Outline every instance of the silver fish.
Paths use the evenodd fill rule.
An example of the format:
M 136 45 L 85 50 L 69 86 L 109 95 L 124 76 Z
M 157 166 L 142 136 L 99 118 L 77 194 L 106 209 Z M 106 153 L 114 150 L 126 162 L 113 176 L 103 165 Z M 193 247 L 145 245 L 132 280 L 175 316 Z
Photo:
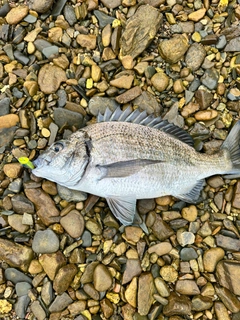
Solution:
M 233 176 L 240 176 L 240 149 L 239 145 L 240 135 L 240 120 L 236 123 L 219 151 L 213 155 L 209 155 L 197 152 L 193 147 L 193 142 L 191 136 L 181 128 L 153 116 L 147 116 L 146 112 L 141 112 L 137 109 L 133 112 L 129 109 L 122 111 L 119 107 L 112 113 L 108 108 L 104 115 L 99 114 L 98 123 L 87 126 L 74 133 L 66 140 L 62 140 L 53 144 L 34 161 L 36 167 L 32 172 L 37 176 L 42 177 L 74 190 L 79 190 L 105 198 L 111 210 L 123 225 L 131 225 L 136 221 L 140 224 L 138 215 L 136 211 L 136 200 L 170 195 L 190 203 L 194 203 L 199 199 L 206 177 L 218 174 L 223 174 Z

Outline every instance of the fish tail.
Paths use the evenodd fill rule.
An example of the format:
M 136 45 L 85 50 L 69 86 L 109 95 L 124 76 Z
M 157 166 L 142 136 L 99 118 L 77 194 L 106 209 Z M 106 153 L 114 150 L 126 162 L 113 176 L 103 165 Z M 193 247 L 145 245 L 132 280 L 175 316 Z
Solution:
M 221 147 L 221 149 L 227 149 L 230 155 L 230 159 L 232 163 L 232 169 L 224 176 L 227 178 L 235 178 L 240 177 L 240 119 L 234 126 L 230 132 L 228 136 L 224 142 Z

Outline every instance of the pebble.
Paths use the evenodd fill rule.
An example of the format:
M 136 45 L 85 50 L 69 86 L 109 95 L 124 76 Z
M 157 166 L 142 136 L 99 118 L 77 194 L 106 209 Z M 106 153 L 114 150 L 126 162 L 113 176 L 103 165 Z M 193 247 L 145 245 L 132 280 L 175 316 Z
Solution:
M 8 217 L 8 222 L 11 227 L 15 230 L 21 233 L 24 233 L 28 231 L 29 230 L 29 226 L 25 224 L 23 224 L 22 219 L 23 221 L 23 216 L 19 214 L 13 214 Z
M 203 311 L 211 308 L 213 304 L 212 298 L 206 297 L 205 297 L 198 295 L 199 296 L 195 296 L 192 300 L 192 309 L 196 311 Z
M 42 289 L 41 293 L 41 297 L 46 306 L 49 306 L 51 303 L 54 297 L 52 285 L 53 284 L 49 281 L 48 281 L 44 283 Z
M 21 319 L 25 319 L 24 318 L 26 314 L 27 309 L 30 302 L 30 297 L 29 299 L 28 295 L 23 295 L 25 296 L 18 297 L 17 302 L 16 302 L 14 307 L 16 315 Z
M 168 299 L 168 303 L 167 305 L 163 307 L 163 314 L 167 316 L 168 317 L 175 316 L 179 315 L 179 316 L 183 315 L 184 317 L 185 315 L 187 316 L 191 314 L 191 301 L 189 297 L 182 295 L 177 295 L 174 291 L 172 292 L 171 292 L 169 297 Z
M 42 306 L 41 305 L 39 301 L 33 301 L 31 305 L 31 309 L 34 315 L 38 320 L 42 320 L 46 319 L 46 313 Z
M 202 84 L 206 86 L 209 90 L 212 90 L 217 88 L 219 76 L 218 71 L 212 68 L 213 69 L 209 69 L 205 70 L 204 74 L 201 78 L 201 80 Z
M 199 111 L 194 115 L 197 120 L 200 121 L 206 121 L 211 120 L 217 117 L 218 116 L 218 112 L 215 110 L 202 110 L 200 111 Z
M 185 246 L 189 244 L 193 244 L 195 240 L 195 235 L 191 232 L 190 232 L 183 230 L 179 229 L 177 232 L 177 239 L 180 245 L 184 247 Z
M 3 168 L 3 170 L 6 176 L 10 178 L 15 179 L 19 177 L 22 172 L 22 167 L 20 163 L 8 163 L 10 164 L 5 164 Z
M 140 110 L 144 110 L 148 113 L 146 114 L 153 114 L 157 115 L 161 113 L 162 109 L 161 105 L 158 102 L 154 96 L 150 93 L 146 91 L 143 91 L 138 97 L 133 100 L 134 105 L 136 105 L 138 106 Z
M 205 8 L 201 8 L 201 9 L 194 11 L 188 15 L 188 19 L 192 21 L 196 22 L 202 19 L 204 16 L 206 12 L 206 9 Z
M 161 256 L 169 253 L 172 249 L 172 245 L 168 242 L 163 242 L 159 243 L 149 247 L 148 252 L 148 253 L 152 254 L 150 253 L 155 253 L 159 256 Z
M 83 216 L 76 210 L 72 210 L 65 216 L 61 218 L 60 222 L 63 227 L 70 236 L 74 238 L 77 238 L 81 236 L 84 230 L 84 227 L 85 225 Z
M 40 256 L 39 261 L 50 280 L 54 280 L 55 277 L 59 269 L 65 265 L 66 265 L 66 259 L 64 255 L 59 251 L 55 252 L 57 253 L 43 254 Z
M 101 235 L 102 231 L 102 229 L 100 225 L 96 220 L 92 219 L 88 219 L 85 223 L 86 229 L 88 229 L 92 234 L 97 235 Z
M 93 272 L 93 281 L 95 289 L 100 292 L 108 290 L 112 285 L 112 277 L 107 267 L 102 264 L 98 264 L 95 268 Z
M 126 263 L 126 268 L 123 274 L 122 281 L 122 283 L 123 285 L 131 281 L 132 281 L 133 278 L 140 275 L 142 271 L 141 265 L 139 259 L 128 259 Z
M 149 226 L 152 228 L 153 233 L 158 240 L 163 241 L 171 237 L 174 233 L 174 232 L 170 226 L 161 219 L 160 215 L 157 215 L 155 220 L 153 224 L 153 225 Z
M 114 86 L 114 87 L 126 89 L 130 89 L 133 81 L 134 80 L 134 76 L 132 75 L 124 75 L 120 77 L 110 81 L 110 85 Z
M 5 128 L 9 128 L 13 127 L 18 124 L 19 120 L 19 119 L 18 115 L 14 114 L 8 114 L 6 115 L 0 116 L 0 129 Z
M 206 108 L 210 107 L 212 99 L 213 99 L 213 94 L 205 90 L 202 90 L 200 89 L 195 92 L 195 96 L 196 102 L 200 105 L 200 109 L 203 110 L 208 109 Z
M 175 289 L 176 291 L 181 294 L 188 295 L 196 295 L 200 294 L 200 291 L 195 281 L 193 280 L 179 280 L 176 282 Z
M 60 295 L 64 293 L 69 287 L 72 282 L 72 281 L 78 270 L 75 264 L 67 264 L 59 269 L 54 279 L 53 284 L 53 288 L 56 292 L 56 293 Z
M 17 282 L 15 287 L 17 296 L 19 297 L 25 295 L 27 295 L 29 290 L 32 288 L 31 284 L 27 282 L 21 281 L 22 282 Z
M 6 97 L 7 98 L 3 98 L 0 102 L 0 116 L 3 116 L 9 114 L 10 108 L 10 98 Z
M 160 274 L 163 279 L 164 280 L 168 282 L 174 282 L 176 281 L 178 277 L 178 273 L 173 266 L 167 265 L 165 266 L 163 266 L 160 270 Z
M 72 303 L 73 301 L 70 297 L 65 291 L 63 294 L 59 295 L 58 294 L 52 303 L 49 308 L 49 311 L 53 313 L 62 311 Z
M 59 89 L 60 85 L 62 82 L 66 82 L 67 79 L 64 70 L 57 66 L 49 64 L 45 64 L 39 71 L 38 78 L 38 84 L 40 88 L 43 93 L 48 94 L 54 93 Z
M 29 8 L 27 7 L 29 6 L 21 5 L 16 7 L 11 8 L 11 9 L 7 14 L 5 18 L 7 23 L 11 25 L 15 25 L 22 21 L 24 17 L 26 17 L 28 13 Z
M 151 79 L 152 84 L 156 90 L 160 92 L 164 91 L 167 87 L 169 83 L 169 79 L 167 75 L 166 74 L 162 72 L 157 72 L 159 73 L 155 73 Z
M 189 47 L 188 40 L 184 35 L 179 35 L 176 37 L 174 37 L 168 40 L 163 41 L 160 43 L 158 48 L 159 52 L 163 59 L 172 64 L 177 62 L 181 59 L 182 59 L 188 48 Z
M 216 275 L 219 282 L 219 284 L 228 289 L 235 294 L 238 295 L 240 294 L 239 279 L 239 269 L 240 271 L 239 265 L 240 265 L 238 261 L 223 260 L 218 263 L 216 269 Z
M 191 222 L 195 221 L 197 218 L 198 213 L 197 208 L 195 205 L 191 205 L 188 207 L 183 208 L 181 213 L 183 218 L 188 221 Z
M 222 287 L 218 284 L 216 284 L 215 287 L 216 294 L 218 295 L 220 299 L 229 310 L 234 313 L 238 313 L 240 310 L 240 303 L 238 299 L 231 291 L 224 287 Z
M 0 299 L 0 313 L 3 314 L 7 314 L 11 312 L 12 308 L 12 304 L 6 300 L 4 299 Z
M 197 43 L 193 43 L 188 50 L 185 57 L 185 60 L 187 67 L 194 71 L 198 70 L 202 64 L 206 56 L 206 52 L 203 45 Z
M 47 253 L 51 253 L 56 252 L 59 248 L 59 240 L 56 234 L 50 229 L 47 229 L 42 231 L 40 230 L 35 233 L 32 244 L 32 248 L 35 253 L 42 253 L 40 254 Z
M 180 253 L 181 260 L 184 261 L 188 261 L 193 260 L 198 258 L 198 255 L 196 251 L 192 248 L 183 248 Z
M 78 44 L 82 47 L 85 48 L 89 49 L 87 50 L 92 50 L 96 48 L 96 36 L 94 35 L 89 35 L 79 34 L 76 39 Z
M 14 283 L 15 284 L 25 282 L 31 285 L 32 281 L 30 277 L 27 276 L 22 272 L 14 268 L 7 268 L 5 271 L 4 276 L 5 274 L 6 279 Z
M 44 13 L 48 11 L 51 7 L 54 1 L 52 0 L 48 1 L 44 0 L 33 0 L 28 4 L 30 5 L 30 9 L 34 10 L 35 11 L 40 13 Z
M 138 294 L 137 298 L 138 312 L 141 316 L 145 316 L 148 315 L 149 311 L 154 300 L 154 299 L 153 295 L 155 291 L 154 280 L 152 274 L 147 272 L 148 273 L 142 273 L 139 278 L 138 287 Z
M 134 244 L 138 243 L 141 238 L 141 237 L 143 234 L 142 229 L 140 227 L 130 226 L 126 226 L 125 229 L 125 234 L 126 240 L 130 243 L 134 243 Z
M 203 259 L 203 263 L 205 271 L 210 272 L 214 272 L 218 262 L 224 258 L 225 253 L 223 249 L 218 247 L 216 248 L 211 248 L 204 252 Z
M 170 293 L 170 291 L 165 281 L 159 277 L 158 277 L 154 279 L 155 286 L 158 292 L 161 296 L 166 298 L 169 297 Z
M 26 272 L 31 261 L 33 257 L 33 253 L 32 249 L 26 246 L 15 243 L 8 240 L 2 239 L 0 239 L 0 259 L 4 260 L 7 263 L 12 267 L 16 267 L 23 271 L 24 272 Z
M 63 125 L 74 126 L 79 129 L 79 128 L 83 127 L 84 123 L 84 119 L 82 114 L 65 109 L 61 108 L 54 108 L 54 120 L 58 127 L 62 127 Z M 68 194 L 70 193 L 71 195 L 71 192 L 64 192 Z
M 134 59 L 144 51 L 148 46 L 154 38 L 163 21 L 163 16 L 158 10 L 151 6 L 147 5 L 141 5 L 136 11 L 134 15 L 128 20 L 125 28 L 120 40 L 121 48 L 120 54 L 123 58 L 123 56 L 130 55 Z M 151 21 L 151 24 L 148 22 Z
M 142 93 L 141 88 L 138 86 L 136 86 L 132 88 L 121 94 L 115 98 L 118 103 L 123 104 L 127 103 L 133 100 L 137 97 Z

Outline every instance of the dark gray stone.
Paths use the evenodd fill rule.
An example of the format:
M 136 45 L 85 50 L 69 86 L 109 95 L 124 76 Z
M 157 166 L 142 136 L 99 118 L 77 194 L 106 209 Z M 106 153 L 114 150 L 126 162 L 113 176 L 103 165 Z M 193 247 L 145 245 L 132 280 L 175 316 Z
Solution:
M 32 279 L 20 271 L 14 268 L 7 268 L 5 271 L 5 275 L 6 279 L 16 284 L 19 282 L 26 282 L 30 284 L 32 283 Z
M 7 98 L 2 98 L 4 99 L 0 100 L 0 116 L 6 115 L 9 114 L 10 110 L 10 98 L 6 97 Z

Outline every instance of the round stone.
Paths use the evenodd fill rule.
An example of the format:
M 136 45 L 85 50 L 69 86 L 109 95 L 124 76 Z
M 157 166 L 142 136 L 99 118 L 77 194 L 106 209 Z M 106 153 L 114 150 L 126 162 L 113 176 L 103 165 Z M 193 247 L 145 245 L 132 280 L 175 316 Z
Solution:
M 40 88 L 43 93 L 48 94 L 55 93 L 58 89 L 61 83 L 66 81 L 67 80 L 66 75 L 64 70 L 57 66 L 49 64 L 45 64 L 40 70 L 39 72 L 38 79 L 38 83 Z
M 159 72 L 155 74 L 154 74 L 152 78 L 151 77 L 152 84 L 156 90 L 160 92 L 164 91 L 167 87 L 169 83 L 169 79 L 167 75 L 163 72 Z
M 216 267 L 217 263 L 224 258 L 225 253 L 223 249 L 219 247 L 215 248 L 211 248 L 208 250 L 204 252 L 203 258 L 203 262 L 204 268 L 206 272 L 214 272 Z
M 35 233 L 32 244 L 32 248 L 34 252 L 39 253 L 52 253 L 56 252 L 59 248 L 59 240 L 57 236 L 51 229 L 49 229 L 42 231 L 40 230 Z
M 160 274 L 163 279 L 164 280 L 168 282 L 174 282 L 176 281 L 178 277 L 178 273 L 173 266 L 167 265 L 165 266 L 163 266 L 160 270 Z
M 196 220 L 198 212 L 196 207 L 195 205 L 191 205 L 188 207 L 183 208 L 182 213 L 182 217 L 186 220 L 190 222 L 192 222 Z
M 83 216 L 76 210 L 71 210 L 67 215 L 62 218 L 61 218 L 60 222 L 62 226 L 71 237 L 75 238 L 79 238 L 82 234 L 83 233 L 85 224 Z
M 100 292 L 108 290 L 112 285 L 112 277 L 107 267 L 102 264 L 98 264 L 94 270 L 93 275 L 93 280 L 95 289 Z

